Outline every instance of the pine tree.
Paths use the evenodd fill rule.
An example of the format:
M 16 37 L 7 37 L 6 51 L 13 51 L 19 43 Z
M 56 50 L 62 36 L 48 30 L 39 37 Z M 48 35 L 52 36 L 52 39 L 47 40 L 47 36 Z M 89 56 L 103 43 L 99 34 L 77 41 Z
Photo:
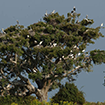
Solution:
M 23 96 L 27 96 L 35 93 L 38 98 L 40 102 L 41 101 L 45 100 L 46 102 L 48 97 L 48 92 L 60 86 L 60 81 L 64 78 L 66 78 L 72 81 L 74 80 L 73 75 L 77 75 L 83 70 L 87 71 L 85 72 L 90 72 L 92 67 L 92 63 L 97 64 L 105 63 L 105 51 L 103 50 L 94 50 L 86 52 L 86 47 L 90 44 L 95 44 L 94 40 L 95 40 L 100 37 L 103 37 L 102 33 L 100 33 L 101 26 L 95 28 L 89 27 L 94 23 L 93 19 L 90 19 L 86 18 L 80 21 L 79 20 L 80 14 L 76 13 L 75 10 L 67 14 L 67 17 L 64 17 L 64 15 L 60 16 L 58 13 L 54 13 L 55 11 L 50 14 L 47 13 L 43 18 L 43 21 L 40 21 L 37 23 L 32 24 L 26 28 L 18 23 L 17 25 L 11 26 L 4 30 L 3 29 L 3 33 L 0 33 L 0 95 L 6 95 Z M 29 81 L 31 80 L 38 85 L 37 86 L 31 85 L 33 84 Z
M 54 94 L 56 95 L 52 97 L 52 101 L 50 102 L 54 103 L 58 103 L 61 104 L 61 102 L 65 101 L 72 102 L 82 105 L 85 103 L 85 100 L 83 92 L 78 90 L 77 86 L 74 85 L 74 83 L 70 83 L 66 82 L 65 85 L 61 85 L 60 87 L 60 91 L 59 89 L 58 93 Z

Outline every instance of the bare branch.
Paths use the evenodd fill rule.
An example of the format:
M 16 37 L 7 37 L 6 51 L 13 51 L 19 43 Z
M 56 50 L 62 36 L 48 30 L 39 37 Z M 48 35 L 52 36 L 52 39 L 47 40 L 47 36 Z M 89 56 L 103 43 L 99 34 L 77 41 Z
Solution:
M 15 54 L 15 61 L 13 61 L 13 58 L 10 58 L 10 61 L 15 64 L 17 64 L 17 54 Z

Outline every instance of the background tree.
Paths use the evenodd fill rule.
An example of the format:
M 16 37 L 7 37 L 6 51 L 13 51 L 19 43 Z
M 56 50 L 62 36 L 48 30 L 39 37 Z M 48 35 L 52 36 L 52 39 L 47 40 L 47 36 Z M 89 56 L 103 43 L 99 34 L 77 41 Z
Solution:
M 67 17 L 65 19 L 64 15 L 60 16 L 58 13 L 54 13 L 54 11 L 50 14 L 46 13 L 44 17 L 43 18 L 44 21 L 40 21 L 31 25 L 26 28 L 18 23 L 17 21 L 17 25 L 8 27 L 7 29 L 3 30 L 0 34 L 0 94 L 2 95 L 6 95 L 8 94 L 18 96 L 27 96 L 35 93 L 38 98 L 40 102 L 44 100 L 47 101 L 48 93 L 48 91 L 52 91 L 51 90 L 56 88 L 60 85 L 60 81 L 64 78 L 66 78 L 72 81 L 74 80 L 73 75 L 77 75 L 79 73 L 83 70 L 87 72 L 91 72 L 92 63 L 97 64 L 105 63 L 105 51 L 103 50 L 95 50 L 88 52 L 85 51 L 86 47 L 90 44 L 94 44 L 94 40 L 98 38 L 103 36 L 100 32 L 100 30 L 101 26 L 95 28 L 89 27 L 95 22 L 91 19 L 88 19 L 88 17 L 80 21 L 79 20 L 80 14 L 75 13 L 76 9 L 75 6 L 71 12 L 72 13 L 67 13 Z M 29 81 L 32 80 L 34 84 L 36 83 L 36 87 Z
M 63 101 L 61 102 L 65 101 L 77 103 L 81 105 L 83 105 L 85 103 L 85 99 L 83 93 L 83 92 L 78 90 L 77 86 L 74 85 L 74 83 L 70 83 L 66 82 L 65 86 L 63 85 L 62 84 L 58 93 L 56 93 L 56 95 L 52 97 L 52 102 L 57 103 L 59 103 L 60 105 L 61 101 Z

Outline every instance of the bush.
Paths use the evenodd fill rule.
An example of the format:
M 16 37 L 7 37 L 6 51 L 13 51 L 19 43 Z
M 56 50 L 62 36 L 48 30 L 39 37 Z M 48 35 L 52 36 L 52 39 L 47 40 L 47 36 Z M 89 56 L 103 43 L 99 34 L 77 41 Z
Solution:
M 82 104 L 85 103 L 85 99 L 83 93 L 83 92 L 78 90 L 77 86 L 74 85 L 74 83 L 70 83 L 66 82 L 65 86 L 62 85 L 60 88 L 59 92 L 54 96 L 52 98 L 52 102 L 56 103 L 60 103 L 60 101 L 64 101 L 73 102 L 75 103 L 76 101 L 79 105 L 80 104 L 84 105 Z
M 19 105 L 29 105 L 31 102 L 32 101 L 36 99 L 36 97 L 32 96 L 21 97 L 11 96 L 10 95 L 3 97 L 1 95 L 0 100 L 0 105 L 10 105 L 16 103 Z

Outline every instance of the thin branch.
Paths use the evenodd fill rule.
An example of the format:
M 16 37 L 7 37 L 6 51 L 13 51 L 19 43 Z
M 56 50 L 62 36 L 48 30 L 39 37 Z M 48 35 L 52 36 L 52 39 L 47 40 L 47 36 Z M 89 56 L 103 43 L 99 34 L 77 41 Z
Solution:
M 6 80 L 7 82 L 11 84 L 11 83 L 6 77 L 4 74 L 3 69 L 2 71 L 2 67 L 0 70 L 2 75 L 2 78 Z
M 21 66 L 22 68 L 26 70 L 27 73 L 31 73 L 31 72 L 27 67 L 23 66 Z
M 26 52 L 24 48 L 22 48 L 22 49 L 26 55 L 32 59 L 33 60 L 34 60 L 32 56 Z
M 13 58 L 10 58 L 10 61 L 15 64 L 17 64 L 17 54 L 15 54 L 15 61 L 13 61 Z

